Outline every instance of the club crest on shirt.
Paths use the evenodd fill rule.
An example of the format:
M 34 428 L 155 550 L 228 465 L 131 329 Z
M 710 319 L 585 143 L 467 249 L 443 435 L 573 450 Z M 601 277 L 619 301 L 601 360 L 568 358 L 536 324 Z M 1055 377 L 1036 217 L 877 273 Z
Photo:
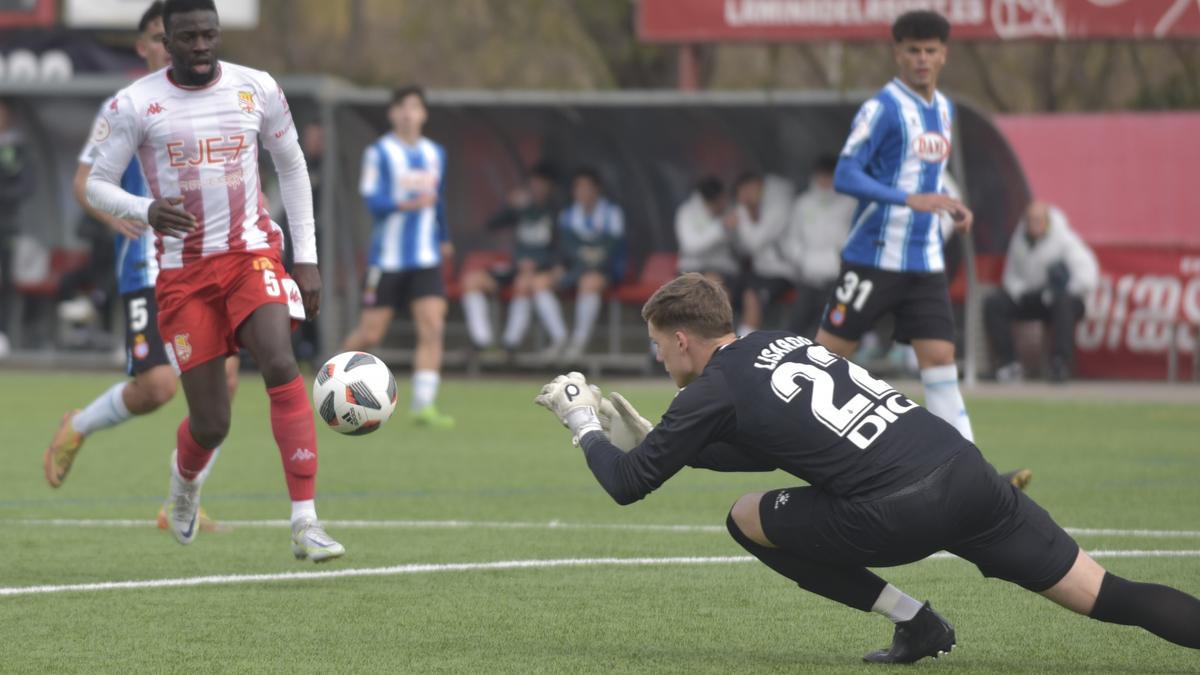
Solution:
M 180 363 L 185 363 L 190 360 L 192 353 L 192 347 L 189 340 L 191 333 L 177 334 L 174 338 L 173 344 L 177 358 Z
M 846 316 L 846 306 L 840 302 L 830 311 L 829 319 L 832 326 L 840 326 L 844 323 Z
M 138 360 L 143 360 L 147 358 L 149 354 L 149 347 L 144 334 L 140 333 L 135 336 L 133 346 L 131 351 L 134 358 Z
M 255 105 L 253 91 L 239 91 L 238 96 L 239 106 L 243 112 L 250 114 L 255 113 Z

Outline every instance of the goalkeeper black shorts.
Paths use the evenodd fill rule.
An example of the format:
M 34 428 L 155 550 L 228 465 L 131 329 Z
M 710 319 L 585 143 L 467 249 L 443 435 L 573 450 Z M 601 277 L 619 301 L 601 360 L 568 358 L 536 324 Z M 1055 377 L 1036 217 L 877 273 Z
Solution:
M 1037 592 L 1048 589 L 1064 577 L 1077 557 L 1079 546 L 1039 505 L 996 473 L 973 445 L 966 444 L 961 451 L 921 480 L 884 497 L 862 502 L 833 495 L 814 486 L 767 491 L 759 505 L 763 533 L 774 545 L 813 561 L 834 566 L 886 567 L 912 563 L 944 549 L 975 564 L 985 576 L 1003 579 Z

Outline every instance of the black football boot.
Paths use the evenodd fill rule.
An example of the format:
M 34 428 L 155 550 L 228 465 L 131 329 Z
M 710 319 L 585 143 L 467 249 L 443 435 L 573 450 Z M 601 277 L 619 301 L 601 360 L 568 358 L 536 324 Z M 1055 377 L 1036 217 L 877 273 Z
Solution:
M 892 645 L 889 649 L 872 652 L 864 656 L 864 661 L 872 663 L 912 663 L 928 656 L 936 658 L 942 654 L 949 653 L 956 643 L 955 631 L 949 622 L 932 610 L 930 605 L 927 601 L 912 620 L 896 623 Z

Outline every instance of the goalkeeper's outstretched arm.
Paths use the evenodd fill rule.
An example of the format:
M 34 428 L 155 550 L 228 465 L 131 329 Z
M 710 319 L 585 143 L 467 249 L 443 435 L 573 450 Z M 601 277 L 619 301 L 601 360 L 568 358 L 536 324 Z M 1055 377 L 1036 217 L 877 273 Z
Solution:
M 617 503 L 624 505 L 639 501 L 684 467 L 693 465 L 706 447 L 727 437 L 736 427 L 735 409 L 728 397 L 728 387 L 717 386 L 707 378 L 700 378 L 680 392 L 657 425 L 630 452 L 623 452 L 602 432 L 596 431 L 581 436 L 580 441 L 589 467 L 599 482 Z

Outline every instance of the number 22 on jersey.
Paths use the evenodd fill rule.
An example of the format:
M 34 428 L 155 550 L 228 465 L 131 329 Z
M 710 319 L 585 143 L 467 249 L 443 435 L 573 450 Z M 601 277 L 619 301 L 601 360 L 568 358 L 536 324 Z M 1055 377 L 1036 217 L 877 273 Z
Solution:
M 783 362 L 772 372 L 771 385 L 774 393 L 785 402 L 791 402 L 804 388 L 800 381 L 807 382 L 811 389 L 810 404 L 812 416 L 840 437 L 845 438 L 864 451 L 901 415 L 919 406 L 895 391 L 888 383 L 871 376 L 864 368 L 846 360 L 850 382 L 858 389 L 850 399 L 840 406 L 834 403 L 835 379 L 828 371 L 829 367 L 842 360 L 823 347 L 815 345 L 805 350 L 805 357 L 811 362 Z

